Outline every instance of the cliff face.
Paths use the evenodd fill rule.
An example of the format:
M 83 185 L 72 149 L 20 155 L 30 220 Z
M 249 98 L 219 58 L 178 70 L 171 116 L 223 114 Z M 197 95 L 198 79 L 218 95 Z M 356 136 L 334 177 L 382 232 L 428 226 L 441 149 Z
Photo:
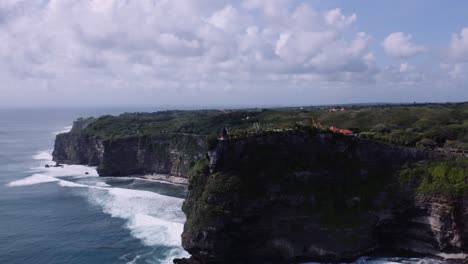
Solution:
M 98 166 L 101 162 L 103 158 L 104 152 L 104 148 L 103 141 L 97 137 L 85 136 L 77 134 L 71 132 L 67 133 L 60 134 L 56 136 L 55 144 L 53 154 L 53 160 L 60 163 L 71 164 L 77 164 L 93 166 Z
M 468 238 L 467 234 L 468 230 L 468 198 L 456 198 L 438 195 L 434 196 L 418 194 L 411 196 L 412 200 L 407 202 L 406 206 L 401 207 L 399 211 L 395 211 L 393 221 L 383 228 L 382 234 L 384 234 L 385 242 L 394 249 L 424 254 L 447 256 L 447 254 L 468 252 Z
M 192 135 L 178 134 L 165 134 L 148 136 L 138 135 L 114 139 L 104 139 L 94 136 L 90 136 L 79 132 L 79 130 L 73 130 L 69 133 L 60 134 L 56 138 L 53 156 L 53 160 L 60 163 L 73 164 L 80 164 L 93 166 L 97 166 L 98 173 L 102 176 L 124 176 L 140 174 L 166 174 L 184 177 L 188 175 L 189 168 L 193 162 L 204 157 L 206 150 L 206 142 L 205 137 Z
M 193 263 L 286 263 L 310 260 L 317 261 L 335 261 L 352 260 L 365 254 L 396 250 L 403 250 L 415 253 L 433 254 L 462 252 L 468 245 L 466 222 L 468 223 L 467 199 L 419 195 L 413 190 L 402 188 L 395 176 L 395 171 L 405 163 L 434 158 L 435 154 L 415 149 L 397 147 L 336 135 L 320 134 L 316 135 L 299 132 L 290 132 L 265 135 L 236 140 L 221 141 L 214 150 L 209 152 L 209 160 L 205 164 L 199 163 L 195 166 L 189 182 L 189 192 L 183 208 L 187 218 L 182 239 L 184 248 L 191 254 Z
M 205 137 L 201 136 L 187 135 L 180 135 L 160 134 L 162 135 L 144 136 L 137 136 L 122 138 L 115 140 L 108 140 L 103 142 L 104 150 L 104 154 L 101 162 L 98 168 L 99 175 L 118 176 L 155 173 L 186 177 L 193 162 L 205 157 L 206 143 Z

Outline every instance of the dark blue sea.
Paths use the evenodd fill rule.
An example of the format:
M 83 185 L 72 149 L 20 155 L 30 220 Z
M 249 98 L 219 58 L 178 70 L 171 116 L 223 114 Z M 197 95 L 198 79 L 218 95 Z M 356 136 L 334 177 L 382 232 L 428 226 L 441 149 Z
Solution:
M 180 236 L 185 218 L 180 208 L 185 194 L 185 187 L 176 185 L 126 178 L 98 178 L 95 169 L 83 166 L 66 166 L 62 168 L 45 168 L 45 164 L 52 164 L 51 157 L 55 135 L 68 130 L 74 120 L 79 117 L 97 116 L 105 114 L 115 114 L 127 111 L 155 111 L 155 109 L 24 109 L 0 110 L 0 264 L 78 263 L 88 264 L 119 263 L 171 263 L 174 257 L 187 255 L 180 246 Z
M 83 264 L 132 263 L 172 263 L 173 258 L 188 255 L 180 246 L 180 237 L 185 219 L 181 207 L 186 190 L 184 186 L 129 178 L 110 178 L 98 177 L 94 168 L 73 165 L 62 168 L 45 168 L 45 164 L 52 164 L 51 157 L 55 135 L 69 130 L 73 120 L 77 118 L 138 111 L 158 111 L 154 108 L 101 108 L 99 109 L 0 109 L 0 264 L 49 264 L 58 263 Z M 361 258 L 357 263 L 435 263 L 431 260 L 423 259 L 377 259 Z

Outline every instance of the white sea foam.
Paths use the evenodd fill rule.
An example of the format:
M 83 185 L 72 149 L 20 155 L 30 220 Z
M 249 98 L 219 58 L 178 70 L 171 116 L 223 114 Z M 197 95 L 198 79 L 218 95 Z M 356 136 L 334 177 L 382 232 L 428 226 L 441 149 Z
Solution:
M 110 187 L 112 186 L 104 182 L 96 182 L 94 186 L 99 187 Z
M 33 174 L 33 175 L 22 179 L 13 181 L 7 184 L 7 185 L 11 187 L 16 186 L 21 186 L 36 185 L 34 184 L 53 182 L 59 181 L 58 179 L 48 175 L 42 174 Z
M 92 186 L 84 185 L 86 184 L 81 184 L 69 181 L 63 180 L 59 180 L 58 183 L 60 186 L 65 187 L 73 187 L 88 188 L 92 188 Z
M 39 166 L 32 167 L 31 170 L 33 172 L 38 172 L 54 177 L 70 176 L 83 177 L 93 177 L 98 176 L 98 174 L 95 167 L 92 167 L 80 165 L 62 165 L 62 167 L 54 167 L 55 163 L 52 160 L 52 153 L 51 155 L 52 150 L 48 150 L 46 151 L 42 151 L 33 156 L 33 159 L 40 161 Z M 46 165 L 52 166 L 48 168 L 43 167 Z
M 39 167 L 33 168 L 33 170 L 40 170 L 45 171 L 46 174 L 55 177 L 67 177 L 71 176 L 78 177 L 97 177 L 98 175 L 96 169 L 97 168 L 80 165 L 63 165 L 63 167 L 51 167 L 47 168 Z
M 119 188 L 93 187 L 89 192 L 87 197 L 91 203 L 101 206 L 104 213 L 126 220 L 126 227 L 134 237 L 138 238 L 144 244 L 148 246 L 165 246 L 169 248 L 164 257 L 160 259 L 160 263 L 171 263 L 174 258 L 190 256 L 181 247 L 181 236 L 183 229 L 183 224 L 185 221 L 185 217 L 181 210 L 183 199 L 161 195 L 153 192 L 138 190 Z M 137 260 L 146 256 L 138 255 L 128 263 L 136 263 Z
M 176 257 L 185 257 L 189 256 L 180 246 L 185 217 L 181 210 L 183 199 L 171 197 L 148 191 L 112 187 L 99 178 L 95 168 L 78 165 L 65 165 L 61 167 L 54 167 L 44 168 L 45 164 L 53 165 L 51 151 L 44 151 L 33 156 L 34 159 L 42 163 L 31 170 L 34 174 L 26 178 L 10 182 L 7 186 L 24 186 L 54 182 L 60 186 L 68 188 L 78 188 L 84 190 L 77 193 L 86 197 L 89 202 L 102 208 L 103 212 L 113 217 L 117 217 L 126 220 L 125 226 L 135 238 L 140 239 L 146 246 L 164 246 L 170 248 L 159 262 L 164 263 L 172 263 L 172 259 Z M 134 260 L 142 257 L 137 255 Z
M 54 165 L 52 161 L 51 149 L 46 151 L 42 151 L 34 155 L 32 159 L 40 161 L 39 166 L 31 168 L 31 172 L 33 172 L 33 175 L 22 179 L 13 181 L 7 184 L 9 186 L 25 186 L 53 182 L 60 182 L 61 185 L 67 185 L 67 182 L 55 177 L 66 176 L 74 176 L 78 177 L 87 176 L 98 176 L 96 169 L 90 167 L 79 165 L 63 165 L 63 167 L 53 167 L 45 168 L 44 166 L 45 164 Z
M 165 258 L 160 260 L 161 262 L 161 264 L 171 264 L 173 263 L 173 259 L 178 258 L 187 258 L 191 256 L 187 253 L 187 252 L 180 248 L 173 248 L 175 249 L 171 249 L 168 253 L 167 251 Z
M 72 126 L 68 126 L 64 127 L 62 130 L 58 131 L 52 133 L 55 135 L 56 135 L 64 133 L 70 132 L 70 131 L 72 128 Z
M 136 214 L 130 218 L 127 224 L 127 228 L 131 229 L 131 234 L 135 237 L 143 241 L 147 245 L 156 245 L 175 246 L 179 246 L 181 242 L 180 236 L 183 230 L 183 223 L 172 222 L 164 220 L 145 214 Z
M 51 151 L 40 151 L 42 152 L 37 153 L 39 154 L 33 155 L 33 159 L 38 160 L 51 161 L 52 159 Z
M 120 188 L 98 188 L 91 191 L 88 197 L 91 202 L 101 206 L 104 212 L 114 217 L 122 218 L 127 220 L 126 227 L 131 231 L 132 235 L 139 239 L 147 245 L 152 246 L 158 245 L 173 246 L 180 246 L 180 235 L 183 229 L 183 225 L 185 218 L 180 209 L 183 201 L 182 199 L 173 197 L 166 196 L 147 191 L 135 190 Z

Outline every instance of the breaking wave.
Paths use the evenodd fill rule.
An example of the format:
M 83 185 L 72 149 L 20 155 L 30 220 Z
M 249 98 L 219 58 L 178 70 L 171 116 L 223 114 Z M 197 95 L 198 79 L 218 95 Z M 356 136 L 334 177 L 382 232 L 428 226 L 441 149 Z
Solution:
M 52 156 L 49 151 L 43 151 L 32 157 L 39 162 L 39 166 L 31 168 L 31 176 L 8 183 L 9 187 L 27 186 L 48 183 L 55 183 L 60 186 L 68 188 L 79 188 L 79 195 L 83 196 L 92 204 L 99 206 L 103 212 L 113 217 L 117 217 L 125 220 L 125 226 L 135 238 L 139 239 L 144 245 L 151 247 L 165 247 L 164 258 L 156 261 L 155 263 L 170 263 L 174 257 L 185 257 L 189 255 L 180 247 L 185 216 L 181 210 L 183 199 L 164 195 L 149 191 L 112 187 L 109 183 L 112 179 L 99 178 L 95 168 L 79 165 L 63 165 L 63 167 L 53 167 Z M 134 263 L 143 256 L 137 254 L 127 263 Z M 51 167 L 45 168 L 45 164 Z M 146 252 L 142 255 L 150 254 Z

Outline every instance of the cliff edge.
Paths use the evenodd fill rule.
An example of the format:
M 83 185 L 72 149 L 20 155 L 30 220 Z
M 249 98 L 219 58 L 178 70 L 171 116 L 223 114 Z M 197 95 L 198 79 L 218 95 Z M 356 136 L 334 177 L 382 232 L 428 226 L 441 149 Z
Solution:
M 88 126 L 92 125 L 95 119 L 80 119 L 74 122 L 73 128 L 70 132 L 57 135 L 53 153 L 53 160 L 59 163 L 96 166 L 100 176 L 123 176 L 153 174 L 161 174 L 182 177 L 187 177 L 190 168 L 196 160 L 204 158 L 206 151 L 206 136 L 181 133 L 156 133 L 152 134 L 130 133 L 113 137 L 90 132 Z
M 293 263 L 309 261 L 335 262 L 353 260 L 365 254 L 382 254 L 386 252 L 406 252 L 412 254 L 437 255 L 466 253 L 468 245 L 468 201 L 466 193 L 460 195 L 420 193 L 416 189 L 415 184 L 402 181 L 398 173 L 405 163 L 413 163 L 438 158 L 438 154 L 420 149 L 398 147 L 334 134 L 319 134 L 298 131 L 294 132 L 270 133 L 240 139 L 220 141 L 216 147 L 209 152 L 209 160 L 198 162 L 191 171 L 188 196 L 183 206 L 187 219 L 182 237 L 183 246 L 192 256 L 190 260 L 174 260 L 175 263 Z

